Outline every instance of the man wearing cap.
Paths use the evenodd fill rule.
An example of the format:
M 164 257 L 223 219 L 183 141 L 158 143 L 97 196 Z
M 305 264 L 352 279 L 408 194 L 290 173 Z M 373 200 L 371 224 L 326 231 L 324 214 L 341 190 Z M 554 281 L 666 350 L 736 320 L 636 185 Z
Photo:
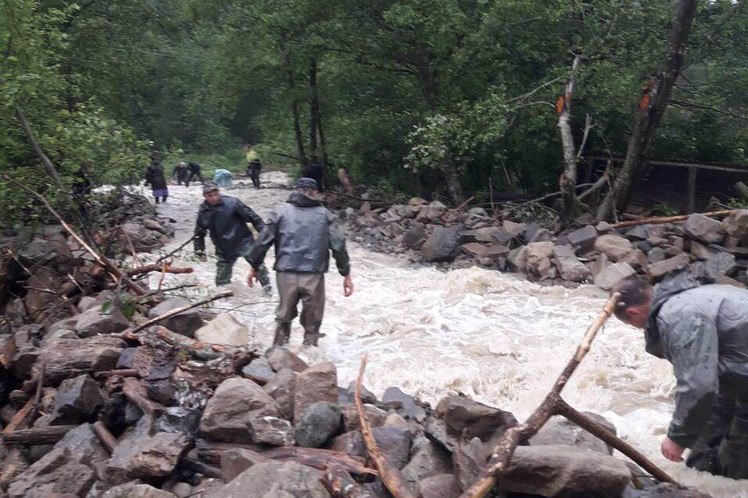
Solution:
M 255 239 L 246 224 L 250 222 L 259 233 L 265 226 L 264 222 L 256 213 L 237 198 L 221 195 L 219 188 L 214 182 L 208 181 L 203 184 L 203 193 L 205 200 L 200 206 L 195 229 L 194 248 L 196 254 L 201 258 L 205 259 L 205 236 L 208 231 L 215 247 L 217 259 L 216 285 L 230 284 L 233 266 L 239 257 L 247 257 Z M 264 265 L 258 265 L 259 280 L 266 294 L 272 292 L 268 271 Z
M 280 302 L 276 311 L 276 326 L 274 345 L 283 345 L 289 343 L 291 322 L 296 317 L 298 301 L 302 302 L 300 321 L 305 332 L 303 344 L 317 346 L 319 338 L 325 336 L 319 332 L 324 312 L 325 296 L 324 273 L 328 271 L 330 251 L 335 260 L 338 271 L 344 278 L 343 289 L 346 297 L 353 293 L 353 284 L 350 272 L 350 264 L 343 233 L 335 223 L 333 215 L 319 202 L 316 180 L 309 178 L 301 178 L 295 182 L 295 190 L 286 201 L 273 212 L 247 258 L 252 267 L 248 279 L 249 287 L 259 277 L 262 282 L 262 263 L 271 245 L 275 244 L 276 260 L 274 267 Z

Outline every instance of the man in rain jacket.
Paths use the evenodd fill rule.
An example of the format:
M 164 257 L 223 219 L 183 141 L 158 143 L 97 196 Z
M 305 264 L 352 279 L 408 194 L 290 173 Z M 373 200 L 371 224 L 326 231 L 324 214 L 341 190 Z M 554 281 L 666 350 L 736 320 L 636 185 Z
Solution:
M 661 448 L 663 455 L 671 461 L 681 461 L 685 448 L 692 448 L 687 465 L 734 478 L 748 478 L 748 291 L 727 285 L 702 285 L 689 272 L 682 272 L 654 287 L 634 277 L 626 278 L 611 290 L 622 294 L 615 315 L 626 323 L 645 330 L 646 352 L 672 362 L 677 382 L 673 417 Z
M 324 273 L 328 270 L 331 251 L 339 273 L 344 277 L 343 286 L 345 296 L 350 296 L 354 290 L 350 270 L 350 264 L 344 236 L 334 221 L 333 216 L 317 198 L 317 182 L 310 178 L 300 178 L 288 200 L 273 212 L 248 257 L 252 269 L 248 278 L 249 287 L 261 272 L 262 262 L 271 245 L 275 245 L 276 262 L 274 266 L 280 301 L 276 311 L 276 327 L 274 346 L 289 343 L 291 322 L 296 317 L 298 301 L 302 300 L 301 324 L 304 329 L 304 345 L 317 346 L 319 338 L 325 335 L 319 333 L 324 311 L 325 299 Z
M 205 258 L 205 237 L 208 231 L 215 247 L 217 260 L 216 285 L 230 284 L 233 266 L 239 257 L 247 257 L 255 239 L 246 224 L 250 222 L 259 233 L 265 226 L 263 221 L 256 213 L 237 198 L 221 195 L 219 188 L 215 183 L 208 181 L 203 184 L 203 194 L 206 201 L 201 204 L 198 214 L 195 231 L 194 248 L 196 254 L 201 258 Z M 258 268 L 260 281 L 266 294 L 272 291 L 268 272 L 263 264 Z

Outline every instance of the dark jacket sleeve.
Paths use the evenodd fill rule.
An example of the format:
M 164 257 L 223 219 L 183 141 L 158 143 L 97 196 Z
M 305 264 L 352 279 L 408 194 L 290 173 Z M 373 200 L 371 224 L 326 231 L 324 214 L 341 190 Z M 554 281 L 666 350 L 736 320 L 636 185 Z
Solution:
M 344 235 L 338 224 L 335 221 L 332 213 L 327 212 L 329 236 L 329 247 L 335 260 L 338 271 L 342 277 L 350 274 L 350 260 L 346 245 L 346 240 Z
M 676 316 L 662 312 L 658 318 L 660 330 L 667 330 L 665 345 L 667 357 L 671 360 L 677 382 L 673 417 L 668 430 L 668 437 L 683 447 L 691 447 L 705 429 L 708 420 L 712 413 L 719 387 L 719 373 L 718 356 L 719 352 L 718 335 L 714 320 L 709 317 L 680 313 Z
M 256 230 L 261 233 L 265 226 L 265 224 L 261 217 L 258 215 L 250 208 L 240 201 L 237 201 L 235 208 L 235 212 L 244 222 L 251 223 Z
M 153 180 L 153 168 L 149 165 L 145 170 L 144 172 L 145 186 L 148 186 Z
M 207 230 L 201 223 L 201 218 L 203 215 L 203 210 L 202 207 L 198 213 L 194 235 L 194 251 L 197 253 L 205 253 L 205 237 L 207 234 Z
M 263 262 L 267 252 L 277 238 L 278 228 L 279 213 L 273 212 L 268 219 L 268 223 L 263 225 L 265 226 L 260 233 L 257 240 L 253 244 L 247 258 L 251 266 L 256 270 L 258 269 Z

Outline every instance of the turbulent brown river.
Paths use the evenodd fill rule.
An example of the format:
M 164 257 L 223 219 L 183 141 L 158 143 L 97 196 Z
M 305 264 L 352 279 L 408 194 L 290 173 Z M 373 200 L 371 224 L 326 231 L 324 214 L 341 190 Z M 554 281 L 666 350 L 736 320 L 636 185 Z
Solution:
M 356 378 L 361 355 L 368 352 L 369 362 L 364 383 L 379 396 L 388 386 L 396 386 L 433 404 L 448 393 L 461 391 L 472 398 L 513 412 L 519 420 L 527 417 L 541 401 L 574 352 L 584 332 L 603 307 L 607 295 L 590 285 L 574 289 L 538 286 L 514 275 L 474 268 L 443 272 L 426 266 L 415 266 L 402 258 L 373 252 L 349 243 L 356 293 L 347 299 L 342 296 L 342 279 L 333 269 L 327 276 L 327 304 L 320 348 L 301 348 L 301 329 L 296 321 L 292 334 L 292 349 L 313 360 L 328 358 L 339 367 L 339 383 L 344 386 Z M 659 446 L 670 418 L 674 380 L 670 364 L 645 354 L 642 332 L 612 320 L 601 330 L 589 354 L 564 390 L 564 398 L 577 409 L 598 412 L 616 425 L 620 435 L 679 481 L 720 498 L 748 498 L 748 480 L 736 481 L 686 469 L 685 465 L 668 462 L 660 455 Z M 233 298 L 213 304 L 216 311 L 225 310 L 249 327 L 248 343 L 264 348 L 270 344 L 274 326 L 274 298 L 263 298 L 259 290 L 247 288 L 244 282 L 250 266 L 242 259 L 234 267 Z M 165 252 L 175 248 L 192 235 L 197 208 L 202 199 L 200 186 L 171 186 L 168 204 L 158 206 L 159 214 L 178 220 L 176 237 Z M 259 191 L 247 188 L 226 190 L 225 194 L 238 197 L 264 217 L 289 195 L 286 176 L 280 172 L 263 173 L 264 188 Z M 193 260 L 191 243 L 175 257 L 176 266 L 191 265 L 197 271 L 190 275 L 167 276 L 164 287 L 195 282 L 199 287 L 182 291 L 190 298 L 214 292 L 214 259 L 202 264 Z M 272 265 L 272 248 L 266 263 Z

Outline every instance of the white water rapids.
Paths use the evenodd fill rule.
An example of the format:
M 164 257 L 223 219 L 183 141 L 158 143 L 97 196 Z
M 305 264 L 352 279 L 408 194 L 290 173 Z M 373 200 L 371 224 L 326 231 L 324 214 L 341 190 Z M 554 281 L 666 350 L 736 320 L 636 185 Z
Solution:
M 447 393 L 460 391 L 477 400 L 511 411 L 522 421 L 538 406 L 575 350 L 583 334 L 602 309 L 607 294 L 589 285 L 571 289 L 538 286 L 514 275 L 474 268 L 443 272 L 427 266 L 413 266 L 404 259 L 372 252 L 349 242 L 355 291 L 349 299 L 342 296 L 342 279 L 333 269 L 327 276 L 327 304 L 319 349 L 301 347 L 301 330 L 296 320 L 292 334 L 292 348 L 303 356 L 329 359 L 337 365 L 340 385 L 348 385 L 357 375 L 361 355 L 368 352 L 369 362 L 365 378 L 365 385 L 378 395 L 391 385 L 434 404 Z M 577 409 L 598 412 L 615 424 L 621 436 L 682 483 L 712 494 L 716 498 L 748 498 L 748 480 L 737 481 L 698 472 L 665 460 L 658 449 L 670 419 L 674 381 L 670 364 L 645 354 L 642 332 L 611 319 L 594 342 L 591 351 L 565 388 L 564 398 Z M 274 326 L 274 303 L 244 284 L 249 267 L 243 259 L 234 266 L 233 298 L 213 304 L 216 309 L 236 308 L 230 313 L 250 328 L 249 342 L 264 348 L 271 343 Z M 175 240 L 163 250 L 168 253 L 192 235 L 197 210 L 202 197 L 199 184 L 188 187 L 171 185 L 168 203 L 157 207 L 159 214 L 178 220 Z M 176 266 L 194 266 L 194 275 L 167 275 L 163 287 L 196 282 L 200 287 L 183 291 L 192 297 L 214 293 L 215 261 L 195 262 L 190 244 L 173 259 Z M 262 178 L 267 188 L 258 191 L 250 188 L 229 190 L 224 193 L 238 197 L 264 217 L 290 193 L 277 187 L 288 182 L 283 173 L 267 172 Z M 272 248 L 266 262 L 272 268 Z M 155 285 L 159 276 L 153 274 L 151 284 Z

